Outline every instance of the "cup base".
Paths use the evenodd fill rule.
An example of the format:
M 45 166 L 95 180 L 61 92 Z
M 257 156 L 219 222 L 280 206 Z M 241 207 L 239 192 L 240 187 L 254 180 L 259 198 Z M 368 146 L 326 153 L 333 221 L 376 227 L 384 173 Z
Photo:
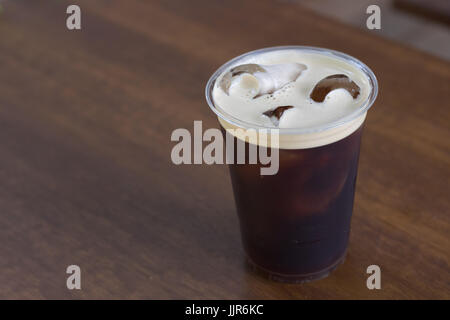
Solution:
M 330 266 L 326 268 L 315 273 L 303 274 L 282 274 L 270 271 L 264 268 L 259 266 L 252 261 L 248 256 L 246 260 L 248 265 L 252 271 L 261 276 L 270 280 L 287 283 L 298 284 L 305 283 L 322 279 L 327 277 L 340 265 L 344 263 L 346 256 L 346 251 L 337 261 Z

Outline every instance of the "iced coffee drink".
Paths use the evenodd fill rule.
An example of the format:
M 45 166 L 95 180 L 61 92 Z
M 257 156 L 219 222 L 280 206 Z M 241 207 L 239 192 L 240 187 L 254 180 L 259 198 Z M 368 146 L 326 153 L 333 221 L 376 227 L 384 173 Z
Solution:
M 245 144 L 247 151 L 250 147 L 275 149 L 279 156 L 278 171 L 272 175 L 261 175 L 261 163 L 230 163 L 229 167 L 244 248 L 250 265 L 256 270 L 272 279 L 293 282 L 303 282 L 325 277 L 344 261 L 348 245 L 362 131 L 367 111 L 375 100 L 377 92 L 376 78 L 368 67 L 353 57 L 331 50 L 307 47 L 290 46 L 268 48 L 247 53 L 230 61 L 217 70 L 207 84 L 206 92 L 208 104 L 217 115 L 224 134 Z M 257 129 L 277 130 L 279 139 L 275 145 L 263 145 L 248 140 L 245 131 Z

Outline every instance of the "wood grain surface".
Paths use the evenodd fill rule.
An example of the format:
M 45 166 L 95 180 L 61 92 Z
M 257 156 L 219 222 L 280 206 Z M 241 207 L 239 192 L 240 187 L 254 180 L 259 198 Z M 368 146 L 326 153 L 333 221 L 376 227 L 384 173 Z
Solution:
M 0 298 L 51 299 L 63 298 L 132 299 L 202 298 L 285 299 L 450 299 L 450 202 L 449 192 L 450 170 L 450 63 L 321 17 L 303 8 L 295 1 L 176 0 L 77 1 L 82 11 L 82 31 L 69 31 L 66 27 L 66 8 L 72 1 L 10 1 L 3 1 L 0 27 Z M 363 138 L 349 252 L 345 263 L 327 279 L 303 285 L 293 285 L 271 282 L 249 272 L 245 264 L 228 171 L 224 165 L 173 165 L 170 159 L 172 131 L 177 128 L 192 129 L 194 120 L 202 120 L 204 128 L 219 127 L 216 119 L 206 104 L 203 93 L 206 81 L 216 68 L 230 58 L 253 49 L 286 44 L 321 46 L 343 51 L 364 61 L 373 69 L 380 82 L 380 94 L 368 117 Z M 82 290 L 69 291 L 66 287 L 66 266 L 78 264 L 82 271 Z M 368 290 L 366 268 L 374 263 L 382 269 L 382 290 Z

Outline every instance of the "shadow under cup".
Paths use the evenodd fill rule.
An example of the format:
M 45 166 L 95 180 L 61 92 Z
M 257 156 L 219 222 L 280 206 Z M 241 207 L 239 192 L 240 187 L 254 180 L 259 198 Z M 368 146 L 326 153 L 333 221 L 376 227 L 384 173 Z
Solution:
M 320 48 L 296 46 L 266 48 L 254 51 L 235 58 L 223 65 L 212 75 L 206 87 L 206 98 L 210 107 L 217 115 L 224 135 L 228 139 L 234 139 L 234 162 L 229 167 L 244 248 L 250 265 L 256 270 L 271 279 L 289 282 L 305 282 L 325 277 L 344 261 L 349 239 L 361 138 L 366 114 L 376 98 L 378 87 L 376 77 L 368 67 L 358 60 L 346 54 L 331 50 Z M 344 118 L 310 130 L 301 128 L 279 129 L 279 144 L 277 148 L 279 163 L 278 173 L 271 175 L 261 175 L 261 167 L 268 167 L 259 163 L 249 164 L 250 145 L 248 141 L 231 129 L 268 129 L 263 127 L 237 119 L 212 102 L 212 90 L 219 75 L 245 57 L 267 51 L 286 50 L 303 50 L 337 57 L 355 66 L 366 75 L 371 87 L 370 95 L 360 108 Z M 237 164 L 237 151 L 236 147 L 238 140 L 245 144 L 245 164 Z M 267 148 L 263 145 L 256 145 L 256 149 Z

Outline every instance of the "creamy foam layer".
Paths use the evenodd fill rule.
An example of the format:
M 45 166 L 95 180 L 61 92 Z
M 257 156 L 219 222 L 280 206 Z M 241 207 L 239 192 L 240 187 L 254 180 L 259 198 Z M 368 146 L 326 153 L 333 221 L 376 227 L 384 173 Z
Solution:
M 356 66 L 334 56 L 299 50 L 276 50 L 246 57 L 233 65 L 218 77 L 213 89 L 212 96 L 214 103 L 238 119 L 248 122 L 269 127 L 275 127 L 271 120 L 263 113 L 279 106 L 289 105 L 295 107 L 286 111 L 280 119 L 279 128 L 311 128 L 335 121 L 349 114 L 361 106 L 368 97 L 371 88 L 367 76 Z M 237 85 L 232 86 L 228 95 L 219 85 L 222 78 L 229 70 L 236 66 L 245 64 L 274 65 L 287 64 L 296 63 L 305 65 L 306 69 L 292 82 L 288 83 L 278 90 L 271 94 L 265 94 L 255 98 L 232 89 Z M 331 91 L 323 102 L 315 102 L 310 98 L 310 94 L 316 84 L 324 78 L 336 74 L 345 74 L 359 86 L 361 90 L 356 100 L 344 88 Z M 239 82 L 240 78 L 249 76 L 244 73 L 237 77 L 235 82 Z
M 301 149 L 312 148 L 327 145 L 343 139 L 351 134 L 359 128 L 363 123 L 367 113 L 365 112 L 360 116 L 342 125 L 322 131 L 314 133 L 294 134 L 277 134 L 278 141 L 275 144 L 271 143 L 271 139 L 264 139 L 266 135 L 262 135 L 263 139 L 260 139 L 257 133 L 258 144 L 257 144 L 264 147 L 274 147 L 282 149 Z M 226 121 L 219 117 L 218 119 L 220 123 L 225 130 L 239 139 L 251 143 L 253 141 L 249 139 L 245 129 L 236 126 Z M 270 131 L 266 133 L 270 135 Z
M 285 128 L 310 129 L 311 133 L 280 135 L 279 147 L 289 149 L 310 148 L 328 144 L 344 138 L 359 128 L 366 116 L 366 112 L 354 119 L 329 130 L 314 130 L 327 124 L 339 121 L 359 109 L 369 97 L 372 89 L 369 79 L 359 67 L 339 57 L 333 55 L 298 49 L 280 49 L 246 56 L 228 67 L 216 80 L 212 92 L 212 99 L 215 105 L 219 107 L 234 117 L 248 123 L 269 128 Z M 313 101 L 311 94 L 317 84 L 322 80 L 333 75 L 344 75 L 356 84 L 359 90 L 357 95 L 345 89 L 341 88 L 330 91 L 322 102 Z M 262 67 L 262 71 L 255 69 L 253 73 L 243 72 L 235 72 L 228 87 L 223 86 L 223 78 L 230 75 L 230 70 L 241 68 L 244 64 L 256 64 Z M 290 106 L 281 115 L 280 119 L 268 116 L 270 110 L 274 110 L 281 106 Z M 219 117 L 220 122 L 225 129 L 236 129 L 235 125 Z M 239 134 L 233 133 L 239 138 L 244 139 Z

